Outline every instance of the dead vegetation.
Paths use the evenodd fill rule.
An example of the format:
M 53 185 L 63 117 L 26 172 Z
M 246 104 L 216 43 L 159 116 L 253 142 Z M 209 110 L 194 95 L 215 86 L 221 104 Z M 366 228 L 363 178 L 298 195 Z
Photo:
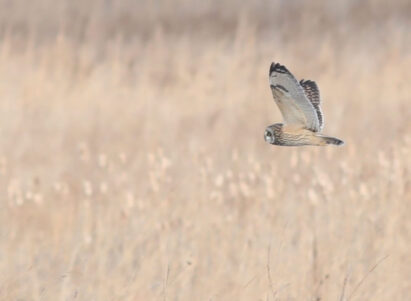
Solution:
M 317 6 L 258 1 L 241 9 L 229 0 L 199 5 L 184 0 L 152 2 L 60 1 L 39 0 L 35 1 L 0 1 L 0 119 L 0 300 L 406 300 L 411 290 L 411 259 L 410 184 L 411 130 L 410 89 L 411 65 L 409 1 L 395 1 L 386 6 L 383 1 L 363 1 L 361 6 L 341 1 L 338 11 L 326 1 Z M 342 138 L 347 144 L 341 148 L 272 148 L 262 140 L 265 127 L 281 118 L 271 98 L 267 75 L 271 60 L 286 64 L 298 77 L 315 80 L 321 89 L 326 132 Z

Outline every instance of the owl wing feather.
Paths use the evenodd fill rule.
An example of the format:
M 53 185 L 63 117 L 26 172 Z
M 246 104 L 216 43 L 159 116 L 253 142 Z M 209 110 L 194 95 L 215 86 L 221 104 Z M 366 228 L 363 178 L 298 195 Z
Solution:
M 315 109 L 313 105 L 307 97 L 302 86 L 288 70 L 285 66 L 278 64 L 272 63 L 269 72 L 269 81 L 273 96 L 274 99 L 280 110 L 287 125 L 294 125 L 303 127 L 316 132 L 320 131 L 320 123 Z
M 306 95 L 309 100 L 314 107 L 316 111 L 320 126 L 321 131 L 324 125 L 324 118 L 320 105 L 320 95 L 318 87 L 315 81 L 301 79 L 300 84 L 303 88 Z

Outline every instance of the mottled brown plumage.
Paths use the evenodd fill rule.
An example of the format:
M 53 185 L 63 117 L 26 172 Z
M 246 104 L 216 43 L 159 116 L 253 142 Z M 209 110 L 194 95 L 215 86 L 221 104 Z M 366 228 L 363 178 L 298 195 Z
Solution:
M 314 81 L 308 80 L 302 80 L 301 79 L 300 84 L 302 86 L 307 97 L 310 101 L 316 111 L 317 115 L 320 125 L 320 129 L 322 129 L 323 125 L 323 120 L 324 120 L 322 112 L 320 106 L 320 95 L 319 90 L 317 85 Z
M 324 120 L 320 105 L 320 97 L 319 90 L 315 82 L 310 80 L 301 80 L 299 83 L 284 65 L 271 63 L 269 74 L 269 80 L 274 100 L 278 106 L 284 118 L 285 124 L 277 123 L 267 127 L 264 137 L 267 142 L 274 145 L 292 146 L 313 145 L 321 146 L 329 144 L 342 145 L 343 141 L 333 137 L 324 136 L 320 134 L 324 124 Z

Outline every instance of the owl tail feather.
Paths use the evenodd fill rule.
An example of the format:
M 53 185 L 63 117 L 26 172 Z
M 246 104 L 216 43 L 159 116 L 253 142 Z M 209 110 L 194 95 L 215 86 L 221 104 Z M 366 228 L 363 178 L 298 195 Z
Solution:
M 325 144 L 331 144 L 335 145 L 340 146 L 344 144 L 344 141 L 340 140 L 340 139 L 333 137 L 325 136 L 321 136 L 322 139 Z

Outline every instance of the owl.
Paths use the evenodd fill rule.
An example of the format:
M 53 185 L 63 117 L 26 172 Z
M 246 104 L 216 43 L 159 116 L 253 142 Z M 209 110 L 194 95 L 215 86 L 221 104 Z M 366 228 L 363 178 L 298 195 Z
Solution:
M 269 72 L 269 81 L 273 97 L 281 112 L 284 119 L 284 123 L 278 123 L 268 126 L 265 131 L 264 136 L 265 141 L 273 145 L 288 146 L 300 146 L 309 145 L 322 146 L 330 144 L 335 145 L 344 145 L 343 141 L 334 137 L 325 136 L 321 134 L 324 123 L 324 118 L 320 106 L 320 95 L 316 82 L 309 80 L 301 80 L 299 83 L 294 76 L 290 73 L 286 67 L 277 63 L 272 63 Z

